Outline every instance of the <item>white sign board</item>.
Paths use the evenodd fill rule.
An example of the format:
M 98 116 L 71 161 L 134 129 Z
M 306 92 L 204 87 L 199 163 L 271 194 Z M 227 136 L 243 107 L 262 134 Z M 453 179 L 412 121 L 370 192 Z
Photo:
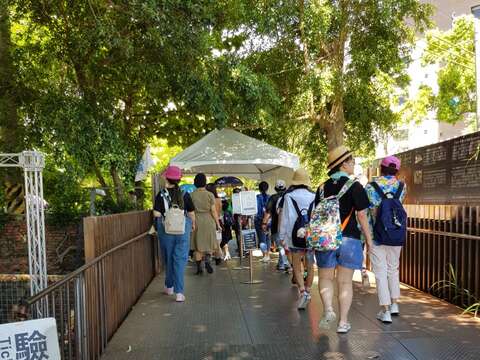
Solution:
M 0 360 L 28 360 L 32 359 L 45 360 L 61 360 L 57 332 L 56 322 L 54 318 L 45 318 L 47 319 L 32 320 L 28 321 L 5 324 L 0 325 Z
M 242 213 L 241 208 L 240 193 L 236 193 L 232 194 L 232 208 L 233 214 L 240 214 Z
M 241 193 L 240 191 L 241 213 L 243 215 L 256 215 L 257 213 L 257 206 L 256 193 L 253 191 L 242 191 Z

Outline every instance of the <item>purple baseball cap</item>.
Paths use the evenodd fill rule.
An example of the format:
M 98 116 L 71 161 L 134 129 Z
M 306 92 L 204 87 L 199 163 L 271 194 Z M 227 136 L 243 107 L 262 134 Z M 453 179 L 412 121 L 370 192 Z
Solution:
M 398 158 L 392 155 L 393 156 L 388 156 L 383 159 L 381 163 L 381 167 L 382 166 L 393 168 L 397 170 L 400 170 L 401 162 Z

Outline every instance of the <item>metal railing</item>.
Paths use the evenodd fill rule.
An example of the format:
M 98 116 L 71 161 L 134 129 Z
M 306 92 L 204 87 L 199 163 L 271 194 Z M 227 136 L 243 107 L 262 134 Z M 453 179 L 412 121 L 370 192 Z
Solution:
M 96 359 L 100 357 L 109 340 L 155 275 L 155 266 L 157 262 L 157 241 L 147 232 L 143 232 L 129 240 L 108 250 L 99 256 L 89 261 L 83 266 L 68 275 L 62 280 L 46 289 L 28 300 L 29 307 L 34 310 L 36 304 L 42 301 L 48 302 L 47 316 L 56 317 L 62 359 Z M 33 310 L 31 318 L 37 317 Z
M 407 243 L 402 252 L 400 268 L 400 277 L 401 281 L 425 292 L 433 294 L 455 304 L 462 306 L 470 305 L 474 298 L 480 298 L 480 206 L 432 205 L 405 205 L 408 215 L 408 230 Z M 433 285 L 443 281 L 443 286 L 432 289 Z

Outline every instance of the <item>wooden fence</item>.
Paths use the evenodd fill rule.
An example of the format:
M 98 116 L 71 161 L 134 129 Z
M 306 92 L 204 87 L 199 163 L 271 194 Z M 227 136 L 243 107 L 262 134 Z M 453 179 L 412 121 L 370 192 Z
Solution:
M 408 215 L 408 233 L 407 242 L 401 255 L 400 276 L 401 281 L 425 292 L 431 293 L 458 305 L 465 306 L 480 298 L 480 206 L 432 205 L 405 205 Z M 436 290 L 437 286 L 432 289 L 433 284 L 447 285 L 443 283 L 437 283 L 445 280 L 450 282 L 448 286 Z M 453 268 L 453 273 L 449 270 Z

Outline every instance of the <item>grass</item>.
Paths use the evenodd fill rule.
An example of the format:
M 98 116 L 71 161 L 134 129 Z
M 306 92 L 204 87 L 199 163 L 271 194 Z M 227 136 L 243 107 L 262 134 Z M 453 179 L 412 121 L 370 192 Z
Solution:
M 470 290 L 463 288 L 461 284 L 459 283 L 457 275 L 453 266 L 450 262 L 448 265 L 448 279 L 441 280 L 434 283 L 429 289 L 436 295 L 440 297 L 443 290 L 451 290 L 454 295 L 451 302 L 456 302 L 463 297 L 463 300 L 460 305 L 464 310 L 462 314 L 470 313 L 474 315 L 474 317 L 478 317 L 480 310 L 480 300 L 472 294 Z

